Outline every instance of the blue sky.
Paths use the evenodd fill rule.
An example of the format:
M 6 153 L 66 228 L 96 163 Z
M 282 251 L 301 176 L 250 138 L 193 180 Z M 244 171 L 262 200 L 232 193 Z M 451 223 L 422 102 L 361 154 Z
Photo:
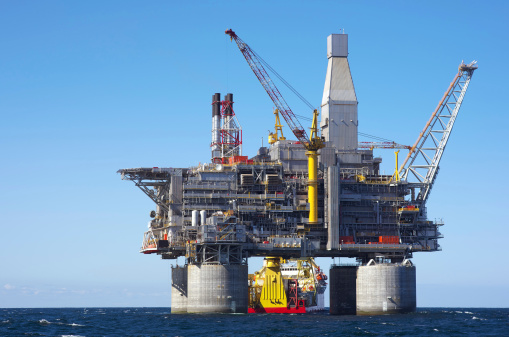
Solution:
M 86 1 L 0 1 L 0 152 L 2 156 L 0 193 L 0 307 L 139 306 L 170 306 L 170 262 L 138 253 L 153 203 L 131 183 L 122 181 L 116 171 L 125 167 L 186 167 L 210 160 L 210 99 L 214 92 L 234 93 L 236 114 L 243 128 L 245 155 L 253 155 L 273 125 L 273 105 L 240 53 L 223 32 L 230 27 L 316 107 L 320 105 L 327 66 L 326 37 L 343 29 L 349 36 L 349 61 L 359 103 L 359 131 L 412 145 L 453 78 L 461 60 L 479 62 L 442 161 L 440 173 L 428 201 L 429 218 L 444 218 L 442 252 L 416 254 L 418 307 L 506 307 L 509 302 L 509 272 L 506 268 L 508 181 L 505 170 L 509 163 L 504 138 L 509 121 L 505 99 L 505 68 L 508 51 L 507 3 L 503 1 L 478 2 L 470 1 L 265 1 L 249 2 L 215 1 L 188 2 L 180 1 Z M 389 150 L 378 150 L 387 173 L 393 170 L 394 154 Z M 307 107 L 288 93 L 283 92 L 296 114 L 308 113 Z M 259 268 L 261 260 L 252 260 L 250 270 Z M 326 269 L 332 259 L 318 259 Z

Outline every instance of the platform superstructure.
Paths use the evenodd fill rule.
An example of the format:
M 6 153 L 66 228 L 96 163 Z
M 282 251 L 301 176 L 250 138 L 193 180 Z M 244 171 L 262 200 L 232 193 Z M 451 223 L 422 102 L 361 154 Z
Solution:
M 415 268 L 410 261 L 415 252 L 431 252 L 441 250 L 438 241 L 442 236 L 439 229 L 443 222 L 427 219 L 426 201 L 437 174 L 439 163 L 472 75 L 476 68 L 475 63 L 461 64 L 455 77 L 414 146 L 410 147 L 408 158 L 390 175 L 380 174 L 381 158 L 373 156 L 374 143 L 370 149 L 358 142 L 357 98 L 348 62 L 348 35 L 334 34 L 328 37 L 328 66 L 322 101 L 321 120 L 315 110 L 312 132 L 306 143 L 277 136 L 278 116 L 276 112 L 276 136 L 272 135 L 268 147 L 260 147 L 256 155 L 242 156 L 242 130 L 233 110 L 233 94 L 227 93 L 222 100 L 219 93 L 214 94 L 212 100 L 212 127 L 211 162 L 188 168 L 136 168 L 119 170 L 124 180 L 131 180 L 156 204 L 148 230 L 144 235 L 141 253 L 157 253 L 164 259 L 186 258 L 187 273 L 176 269 L 174 284 L 182 284 L 181 290 L 175 290 L 184 312 L 222 311 L 227 312 L 246 311 L 248 306 L 247 261 L 250 256 L 275 256 L 282 259 L 317 257 L 354 257 L 359 264 L 354 271 L 347 269 L 331 271 L 331 290 L 336 298 L 331 297 L 331 312 L 334 305 L 343 301 L 344 313 L 363 313 L 363 293 L 351 295 L 364 285 L 351 283 L 362 278 L 363 269 L 393 267 L 388 273 L 403 273 L 413 298 L 407 301 L 388 296 L 374 309 L 369 307 L 365 312 L 395 312 L 415 309 Z M 342 299 L 333 276 L 355 288 L 343 287 L 348 299 Z M 222 288 L 206 278 L 214 278 L 217 273 L 223 275 L 220 281 L 231 285 L 231 289 Z M 248 46 L 241 40 L 239 47 L 244 53 Z M 300 124 L 289 127 L 294 133 L 301 128 Z M 254 74 L 261 74 L 253 60 Z M 191 282 L 201 290 L 191 289 Z

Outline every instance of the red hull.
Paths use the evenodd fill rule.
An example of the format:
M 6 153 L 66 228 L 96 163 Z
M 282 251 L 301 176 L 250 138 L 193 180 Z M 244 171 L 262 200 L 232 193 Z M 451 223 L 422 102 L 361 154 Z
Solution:
M 301 307 L 295 308 L 248 308 L 248 313 L 276 313 L 289 314 L 306 313 L 306 308 L 302 306 Z

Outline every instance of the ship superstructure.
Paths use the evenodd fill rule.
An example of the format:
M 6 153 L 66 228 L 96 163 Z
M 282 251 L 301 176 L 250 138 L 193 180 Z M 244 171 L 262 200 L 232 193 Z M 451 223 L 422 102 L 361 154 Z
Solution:
M 357 283 L 353 289 L 342 288 L 348 295 L 344 299 L 335 284 L 332 275 L 353 286 L 354 279 L 362 279 L 363 268 L 388 266 L 407 277 L 413 298 L 406 302 L 383 294 L 375 309 L 367 308 L 365 312 L 395 312 L 415 309 L 415 268 L 409 260 L 415 252 L 431 252 L 441 250 L 438 241 L 442 236 L 439 229 L 444 223 L 427 219 L 426 201 L 437 174 L 439 163 L 476 64 L 461 64 L 455 77 L 414 146 L 409 147 L 409 156 L 393 175 L 380 174 L 381 159 L 373 155 L 374 145 L 358 144 L 357 99 L 348 63 L 348 35 L 334 34 L 328 37 L 328 66 L 322 101 L 321 120 L 315 110 L 311 136 L 304 145 L 302 139 L 291 140 L 278 136 L 278 113 L 289 115 L 284 107 L 276 112 L 276 133 L 271 135 L 268 147 L 261 147 L 256 155 L 242 156 L 242 131 L 233 111 L 233 95 L 229 92 L 222 101 L 219 93 L 214 94 L 212 100 L 212 129 L 211 162 L 188 168 L 139 168 L 119 170 L 123 179 L 133 181 L 156 205 L 148 231 L 144 235 L 141 253 L 158 253 L 164 260 L 186 256 L 186 270 L 173 269 L 175 275 L 181 275 L 173 283 L 182 285 L 174 292 L 180 297 L 177 307 L 183 312 L 246 311 L 249 303 L 247 295 L 232 295 L 230 290 L 218 290 L 217 285 L 210 285 L 208 296 L 203 289 L 194 291 L 187 285 L 193 282 L 195 288 L 209 287 L 208 279 L 220 272 L 219 281 L 232 286 L 238 294 L 247 293 L 247 262 L 249 256 L 268 256 L 286 259 L 316 257 L 354 257 L 360 264 L 354 271 L 348 268 L 331 272 L 331 312 L 336 305 L 349 310 L 333 313 L 364 313 L 362 294 L 351 295 L 364 286 Z M 261 73 L 255 56 L 250 64 L 258 78 Z M 296 136 L 302 128 L 299 123 L 289 126 Z M 240 39 L 239 47 L 243 53 L 251 49 Z M 290 281 L 290 271 L 283 268 L 280 272 Z
M 313 258 L 296 259 L 286 260 L 280 258 L 268 257 L 264 259 L 263 268 L 253 274 L 249 274 L 249 285 L 248 289 L 249 293 L 249 313 L 304 313 L 321 311 L 325 309 L 324 302 L 324 293 L 327 286 L 327 277 L 316 264 Z

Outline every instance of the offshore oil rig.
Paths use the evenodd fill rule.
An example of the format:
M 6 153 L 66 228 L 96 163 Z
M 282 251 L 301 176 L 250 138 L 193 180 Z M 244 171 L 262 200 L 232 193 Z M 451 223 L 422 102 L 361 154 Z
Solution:
M 269 135 L 269 147 L 260 147 L 256 155 L 250 157 L 242 155 L 242 129 L 233 109 L 234 101 L 231 92 L 222 97 L 218 92 L 212 96 L 212 134 L 210 163 L 188 168 L 136 168 L 118 170 L 123 180 L 132 180 L 156 205 L 143 240 L 141 253 L 154 253 L 167 260 L 185 256 L 185 265 L 172 267 L 172 313 L 254 312 L 306 312 L 302 308 L 320 307 L 320 290 L 323 295 L 325 274 L 314 263 L 314 257 L 347 257 L 356 259 L 356 265 L 333 265 L 329 272 L 330 314 L 372 314 L 407 312 L 416 310 L 416 269 L 410 260 L 415 252 L 433 252 L 441 250 L 439 244 L 441 222 L 427 219 L 426 203 L 439 169 L 439 164 L 476 65 L 461 63 L 454 78 L 413 146 L 405 146 L 392 142 L 358 142 L 358 103 L 348 63 L 348 34 L 331 34 L 327 39 L 328 64 L 320 114 L 314 109 L 310 136 L 288 105 L 266 71 L 270 66 L 230 29 L 225 32 L 234 41 L 275 105 L 275 131 Z M 381 159 L 373 155 L 374 148 L 397 149 L 394 175 L 380 174 Z M 262 270 L 248 276 L 248 257 L 266 256 Z M 297 139 L 291 140 L 284 138 L 280 115 Z M 408 154 L 399 167 L 398 149 L 408 149 Z

